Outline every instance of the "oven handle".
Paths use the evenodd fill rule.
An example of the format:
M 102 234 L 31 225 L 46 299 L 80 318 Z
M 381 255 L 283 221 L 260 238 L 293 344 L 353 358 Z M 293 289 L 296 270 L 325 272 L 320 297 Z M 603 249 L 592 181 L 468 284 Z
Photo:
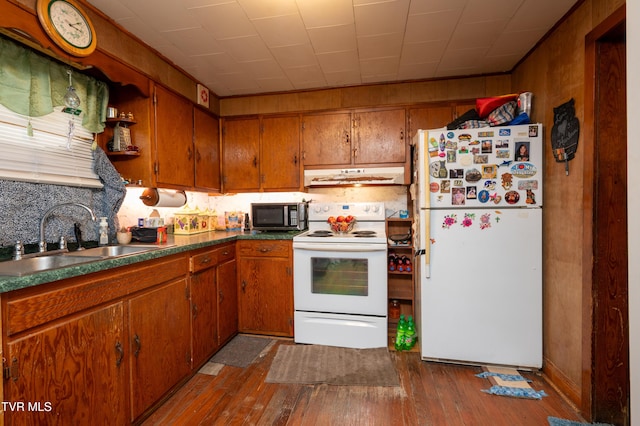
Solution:
M 319 244 L 298 242 L 294 242 L 293 247 L 294 251 L 298 249 L 301 250 L 306 250 L 320 252 L 324 252 L 328 251 L 335 252 L 362 252 L 385 251 L 387 248 L 385 244 L 376 244 L 370 245 L 349 243 L 345 244 L 335 243 L 325 243 Z

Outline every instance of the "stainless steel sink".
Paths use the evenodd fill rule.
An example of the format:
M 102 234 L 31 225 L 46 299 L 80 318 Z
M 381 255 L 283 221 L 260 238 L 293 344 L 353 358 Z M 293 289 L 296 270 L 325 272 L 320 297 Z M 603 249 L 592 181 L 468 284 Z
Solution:
M 168 246 L 144 245 L 116 245 L 114 246 L 104 246 L 70 252 L 63 255 L 63 256 L 96 257 L 116 257 L 128 255 L 159 249 Z
M 0 262 L 0 275 L 9 276 L 22 276 L 44 271 L 57 269 L 99 260 L 105 258 L 100 256 L 84 256 L 62 255 L 46 255 L 28 258 L 16 261 L 10 261 Z

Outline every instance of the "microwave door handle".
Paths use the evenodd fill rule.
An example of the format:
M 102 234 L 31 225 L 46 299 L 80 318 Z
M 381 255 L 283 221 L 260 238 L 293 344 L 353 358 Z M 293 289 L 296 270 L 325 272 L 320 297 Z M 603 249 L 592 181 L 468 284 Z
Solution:
M 386 251 L 386 245 L 384 244 L 371 245 L 351 244 L 324 244 L 326 243 L 319 244 L 296 242 L 294 242 L 293 249 L 306 250 L 320 252 L 328 251 L 335 252 L 363 252 Z

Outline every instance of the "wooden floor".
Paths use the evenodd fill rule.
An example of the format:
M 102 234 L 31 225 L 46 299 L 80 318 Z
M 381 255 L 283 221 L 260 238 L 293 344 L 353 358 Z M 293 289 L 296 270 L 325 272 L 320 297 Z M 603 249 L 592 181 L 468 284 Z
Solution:
M 144 422 L 144 426 L 159 425 L 358 425 L 406 425 L 541 426 L 548 425 L 548 416 L 582 421 L 573 408 L 539 375 L 523 372 L 524 376 L 532 380 L 531 387 L 536 390 L 543 390 L 549 395 L 541 400 L 533 400 L 491 395 L 481 391 L 490 387 L 488 380 L 474 376 L 481 371 L 479 367 L 453 365 L 421 361 L 418 352 L 391 352 L 400 376 L 401 387 L 381 387 L 275 384 L 264 382 L 279 345 L 295 344 L 289 340 L 279 339 L 247 368 L 224 366 L 216 376 L 197 374 Z

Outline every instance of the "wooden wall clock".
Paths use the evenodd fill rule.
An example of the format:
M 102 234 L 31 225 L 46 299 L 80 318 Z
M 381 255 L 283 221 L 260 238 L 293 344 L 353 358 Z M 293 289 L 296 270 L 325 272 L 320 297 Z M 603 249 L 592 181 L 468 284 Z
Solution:
M 90 55 L 95 49 L 97 45 L 97 40 L 94 27 L 88 16 L 79 3 L 73 0 L 37 0 L 36 9 L 38 18 L 45 31 L 54 43 L 66 52 L 74 56 L 83 57 Z

